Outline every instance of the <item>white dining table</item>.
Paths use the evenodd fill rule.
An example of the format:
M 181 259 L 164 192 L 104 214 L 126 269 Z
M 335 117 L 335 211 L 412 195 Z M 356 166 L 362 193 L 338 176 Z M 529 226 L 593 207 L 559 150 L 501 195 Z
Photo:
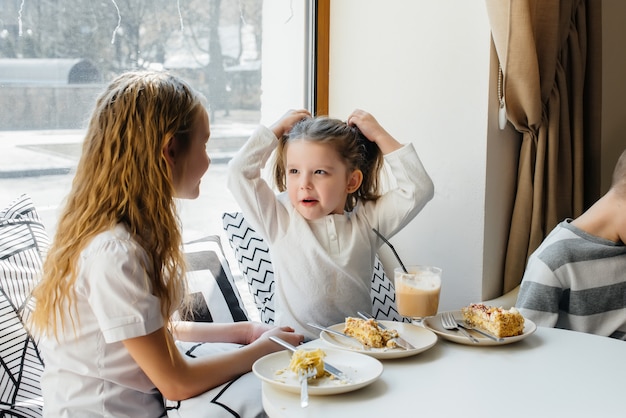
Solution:
M 410 357 L 381 360 L 384 368 L 380 377 L 369 385 L 356 391 L 340 394 L 311 396 L 309 406 L 301 409 L 299 395 L 281 390 L 266 382 L 262 384 L 263 405 L 270 418 L 317 418 L 376 417 L 389 418 L 412 417 L 603 417 L 626 417 L 626 405 L 624 401 L 626 370 L 626 342 L 594 335 L 559 329 L 539 327 L 531 336 L 512 344 L 493 346 L 472 346 L 449 341 L 440 337 L 435 345 L 428 350 Z M 306 343 L 305 347 L 331 347 L 327 342 L 320 339 Z

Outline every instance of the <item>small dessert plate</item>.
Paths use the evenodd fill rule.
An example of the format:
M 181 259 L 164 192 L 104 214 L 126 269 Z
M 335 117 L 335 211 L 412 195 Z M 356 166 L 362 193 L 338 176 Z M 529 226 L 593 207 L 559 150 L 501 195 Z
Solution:
M 347 375 L 350 381 L 343 381 L 331 376 L 325 376 L 320 379 L 309 379 L 308 390 L 309 395 L 330 395 L 354 391 L 366 386 L 372 383 L 379 378 L 383 371 L 383 365 L 379 360 L 360 354 L 332 348 L 323 348 L 326 355 L 325 359 L 334 366 L 338 368 Z M 254 363 L 252 369 L 255 375 L 265 382 L 279 389 L 293 393 L 300 393 L 300 385 L 297 375 L 289 369 L 291 353 L 286 350 L 269 354 L 261 358 Z
M 425 328 L 430 330 L 443 338 L 457 343 L 476 346 L 477 345 L 487 346 L 498 345 L 505 345 L 519 341 L 527 337 L 535 332 L 537 327 L 535 323 L 527 318 L 524 318 L 524 327 L 523 334 L 517 336 L 507 337 L 503 338 L 503 341 L 495 341 L 476 332 L 468 330 L 478 341 L 478 343 L 474 343 L 467 338 L 463 334 L 453 330 L 446 330 L 441 323 L 441 315 L 444 313 L 438 313 L 436 316 L 425 318 L 422 323 Z M 457 321 L 462 321 L 462 314 L 460 310 L 455 311 L 451 311 Z
M 415 347 L 413 349 L 393 348 L 395 349 L 383 348 L 377 348 L 363 349 L 363 347 L 358 341 L 346 338 L 324 331 L 320 332 L 320 338 L 333 347 L 365 354 L 378 359 L 387 359 L 407 357 L 412 356 L 427 350 L 437 343 L 437 335 L 432 331 L 419 326 L 402 322 L 381 320 L 377 321 L 389 329 L 393 329 L 397 331 L 401 337 Z M 345 327 L 345 323 L 342 323 L 327 327 L 332 330 L 342 332 Z

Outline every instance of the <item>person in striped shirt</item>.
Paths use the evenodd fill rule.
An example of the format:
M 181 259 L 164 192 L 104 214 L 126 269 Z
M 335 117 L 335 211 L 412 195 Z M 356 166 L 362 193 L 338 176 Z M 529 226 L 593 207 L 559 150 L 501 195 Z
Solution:
M 518 295 L 516 306 L 524 316 L 540 326 L 568 329 L 626 340 L 626 149 L 621 155 L 614 170 L 610 190 L 576 219 L 565 219 L 556 226 L 529 258 Z

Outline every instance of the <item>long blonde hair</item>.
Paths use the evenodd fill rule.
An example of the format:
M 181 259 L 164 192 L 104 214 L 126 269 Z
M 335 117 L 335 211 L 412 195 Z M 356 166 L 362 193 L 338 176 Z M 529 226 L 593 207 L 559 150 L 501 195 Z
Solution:
M 203 105 L 203 98 L 180 79 L 167 73 L 138 71 L 122 74 L 112 81 L 98 99 L 89 123 L 80 158 L 66 204 L 60 218 L 55 237 L 44 263 L 42 280 L 33 293 L 36 305 L 31 321 L 35 329 L 58 336 L 59 326 L 63 329 L 69 324 L 64 323 L 65 313 L 69 313 L 73 328 L 78 320 L 73 287 L 77 277 L 79 255 L 94 236 L 122 223 L 146 252 L 149 260 L 145 266 L 147 285 L 160 300 L 162 317 L 167 322 L 173 309 L 184 299 L 184 263 L 180 223 L 176 209 L 170 168 L 163 154 L 164 148 L 173 137 L 182 142 L 188 141 L 194 119 Z

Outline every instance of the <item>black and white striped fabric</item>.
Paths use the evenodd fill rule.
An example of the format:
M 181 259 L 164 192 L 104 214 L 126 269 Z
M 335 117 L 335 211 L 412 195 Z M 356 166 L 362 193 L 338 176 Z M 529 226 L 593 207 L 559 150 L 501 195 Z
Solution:
M 267 245 L 259 234 L 248 223 L 241 212 L 234 212 L 222 214 L 223 225 L 241 271 L 245 278 L 263 322 L 268 323 L 274 323 L 274 306 L 273 302 L 274 288 L 274 277 L 269 249 Z M 396 308 L 395 291 L 393 284 L 386 275 L 377 255 L 375 260 L 370 292 L 372 303 L 372 313 L 378 320 L 385 320 L 409 322 L 409 320 L 400 316 Z
M 31 199 L 28 195 L 22 195 L 6 208 L 0 211 L 0 416 L 13 417 L 38 417 L 42 416 L 43 402 L 40 385 L 40 380 L 44 365 L 35 341 L 24 326 L 31 310 L 30 294 L 39 279 L 43 260 L 48 250 L 49 242 L 45 228 L 38 215 Z
M 184 244 L 184 251 L 187 263 L 187 281 L 194 304 L 194 313 L 192 318 L 182 318 L 199 322 L 230 322 L 247 321 L 249 318 L 240 294 L 236 285 L 227 260 L 224 255 L 219 235 L 212 235 L 193 241 Z

